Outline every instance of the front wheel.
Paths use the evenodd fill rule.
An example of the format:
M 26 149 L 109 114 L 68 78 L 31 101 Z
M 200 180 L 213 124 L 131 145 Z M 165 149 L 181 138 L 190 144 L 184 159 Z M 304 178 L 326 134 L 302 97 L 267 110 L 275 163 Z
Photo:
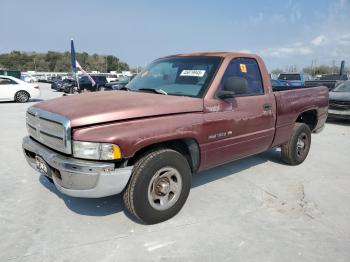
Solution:
M 135 163 L 130 181 L 124 193 L 124 202 L 129 212 L 147 224 L 155 224 L 166 220 L 174 216 L 180 211 L 188 196 L 191 186 L 191 169 L 186 159 L 177 151 L 170 149 L 159 149 L 147 154 Z
M 293 131 L 289 141 L 286 144 L 282 145 L 281 151 L 282 159 L 284 162 L 290 165 L 298 165 L 302 163 L 306 158 L 310 149 L 311 143 L 311 130 L 306 124 L 302 123 L 296 123 L 293 129 Z

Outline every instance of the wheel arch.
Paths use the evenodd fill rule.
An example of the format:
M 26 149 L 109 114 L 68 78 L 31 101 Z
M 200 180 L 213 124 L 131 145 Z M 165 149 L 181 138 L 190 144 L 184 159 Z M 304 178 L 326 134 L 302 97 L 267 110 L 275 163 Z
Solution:
M 310 130 L 312 131 L 316 128 L 318 121 L 318 117 L 317 110 L 315 109 L 312 109 L 304 111 L 298 115 L 295 122 L 298 123 L 304 123 L 309 126 Z
M 146 154 L 157 149 L 162 148 L 167 148 L 172 149 L 179 152 L 185 157 L 188 162 L 192 172 L 196 172 L 199 168 L 200 164 L 200 149 L 199 144 L 196 139 L 192 138 L 183 138 L 179 139 L 176 139 L 164 141 L 157 143 L 148 145 L 141 148 L 136 151 L 132 157 L 128 159 L 128 166 L 132 165 L 138 160 Z

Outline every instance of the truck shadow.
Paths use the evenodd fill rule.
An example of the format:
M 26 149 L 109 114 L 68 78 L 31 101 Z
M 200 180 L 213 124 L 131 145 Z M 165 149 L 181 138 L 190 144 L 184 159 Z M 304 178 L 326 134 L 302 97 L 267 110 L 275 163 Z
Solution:
M 66 206 L 72 211 L 80 215 L 93 216 L 107 216 L 116 213 L 123 212 L 128 218 L 137 223 L 141 223 L 130 215 L 124 206 L 122 196 L 122 194 L 100 198 L 77 198 L 68 196 L 63 194 L 57 190 L 53 183 L 49 182 L 42 174 L 39 178 L 39 182 L 47 189 L 58 196 L 59 198 L 63 200 Z M 269 151 L 237 161 L 226 164 L 204 171 L 198 173 L 193 176 L 192 183 L 192 188 L 198 187 L 219 179 L 229 176 L 233 176 L 237 174 L 241 171 L 245 170 L 268 161 L 282 164 L 280 157 L 280 152 L 276 149 L 271 149 Z
M 24 104 L 35 102 L 40 102 L 45 100 L 43 99 L 30 99 L 29 101 L 24 103 L 20 103 L 15 101 L 0 101 L 0 104 L 21 104 L 26 105 Z
M 122 200 L 122 195 L 116 195 L 107 197 L 99 198 L 81 198 L 71 197 L 61 193 L 57 189 L 53 183 L 48 181 L 49 180 L 42 175 L 39 178 L 39 182 L 47 189 L 58 196 L 59 198 L 63 200 L 67 207 L 74 212 L 82 215 L 93 216 L 104 216 L 119 212 L 124 211 Z
M 31 99 L 27 102 L 39 102 L 44 101 L 44 99 Z
M 232 162 L 210 169 L 200 172 L 194 175 L 192 181 L 192 188 L 198 187 L 219 179 L 229 176 L 233 176 L 237 175 L 240 171 L 246 170 L 257 165 L 264 163 L 268 161 L 280 164 L 285 165 L 281 160 L 280 153 L 280 149 L 271 149 L 271 150 L 246 158 Z

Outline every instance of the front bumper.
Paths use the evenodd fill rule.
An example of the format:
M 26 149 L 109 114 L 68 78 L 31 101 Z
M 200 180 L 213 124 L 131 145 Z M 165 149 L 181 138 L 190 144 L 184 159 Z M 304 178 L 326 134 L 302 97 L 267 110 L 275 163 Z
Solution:
M 117 194 L 123 191 L 127 184 L 131 175 L 132 170 L 132 166 L 129 166 L 121 168 L 115 168 L 115 164 L 110 162 L 101 162 L 82 160 L 64 156 L 40 144 L 27 136 L 23 138 L 22 146 L 27 161 L 32 168 L 39 171 L 36 165 L 35 157 L 40 156 L 47 164 L 49 168 L 48 173 L 44 174 L 52 179 L 57 189 L 64 194 L 75 197 L 90 198 L 97 198 Z
M 328 109 L 328 116 L 329 118 L 346 119 L 350 119 L 350 110 L 342 110 Z
M 41 95 L 41 91 L 40 89 L 36 89 L 31 91 L 30 92 L 30 98 L 32 99 L 36 99 L 40 97 Z

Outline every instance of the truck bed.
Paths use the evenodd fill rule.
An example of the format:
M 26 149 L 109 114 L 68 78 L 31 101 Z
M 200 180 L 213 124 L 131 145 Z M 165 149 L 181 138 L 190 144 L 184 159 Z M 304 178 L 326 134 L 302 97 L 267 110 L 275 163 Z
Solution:
M 292 90 L 296 89 L 300 89 L 309 88 L 305 86 L 273 86 L 272 88 L 273 92 L 280 91 Z M 314 87 L 316 86 L 311 86 Z M 311 87 L 310 85 L 309 87 Z
M 276 99 L 276 131 L 273 146 L 278 146 L 288 141 L 293 129 L 294 124 L 301 112 L 311 111 L 318 120 L 317 124 L 311 128 L 314 131 L 323 126 L 327 117 L 327 111 L 329 99 L 328 88 L 324 86 L 318 87 L 299 87 L 281 88 L 281 90 L 275 89 L 273 93 Z

